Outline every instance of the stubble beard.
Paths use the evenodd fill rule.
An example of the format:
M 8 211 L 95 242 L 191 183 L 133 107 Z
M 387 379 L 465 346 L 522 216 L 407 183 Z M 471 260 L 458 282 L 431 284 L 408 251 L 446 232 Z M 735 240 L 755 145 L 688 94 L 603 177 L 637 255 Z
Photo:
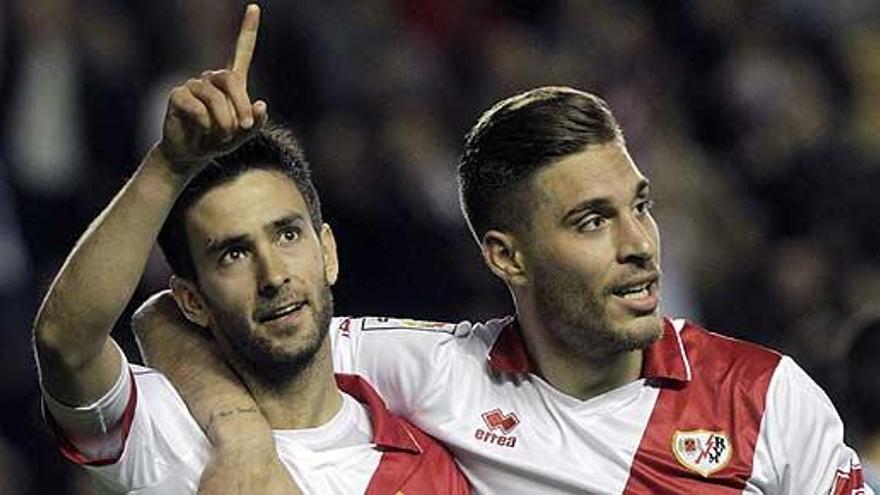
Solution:
M 221 329 L 231 347 L 230 354 L 239 365 L 245 367 L 245 371 L 254 376 L 261 385 L 270 389 L 280 389 L 309 368 L 314 361 L 315 356 L 327 338 L 333 313 L 333 297 L 329 286 L 325 284 L 319 291 L 319 305 L 311 304 L 307 306 L 314 316 L 314 332 L 300 327 L 295 331 L 308 338 L 294 351 L 281 348 L 266 336 L 249 331 L 241 331 L 242 328 L 251 328 L 247 323 L 239 324 L 232 323 L 228 318 L 223 320 L 234 324 L 234 328 Z
M 563 346 L 567 352 L 592 359 L 599 359 L 646 348 L 658 339 L 661 334 L 660 318 L 656 316 L 645 317 L 645 322 L 639 322 L 639 329 L 629 329 L 610 322 L 606 304 L 609 296 L 598 292 L 581 279 L 562 272 L 551 273 L 535 266 L 534 288 L 537 314 L 545 328 L 549 331 L 552 339 Z

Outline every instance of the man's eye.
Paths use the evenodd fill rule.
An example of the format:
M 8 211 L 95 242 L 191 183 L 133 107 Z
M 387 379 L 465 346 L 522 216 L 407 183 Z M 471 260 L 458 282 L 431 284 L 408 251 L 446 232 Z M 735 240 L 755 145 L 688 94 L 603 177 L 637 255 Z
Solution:
M 244 250 L 240 248 L 230 248 L 221 256 L 220 261 L 220 265 L 229 265 L 237 262 L 244 258 L 246 254 Z
M 297 228 L 290 228 L 284 229 L 281 233 L 281 238 L 282 242 L 289 243 L 295 242 L 299 239 L 300 235 L 300 230 Z
M 585 232 L 594 231 L 600 228 L 605 224 L 606 220 L 604 217 L 597 215 L 592 215 L 587 217 L 578 224 L 578 230 Z
M 653 207 L 655 203 L 651 200 L 643 200 L 636 204 L 636 212 L 641 215 L 648 214 Z

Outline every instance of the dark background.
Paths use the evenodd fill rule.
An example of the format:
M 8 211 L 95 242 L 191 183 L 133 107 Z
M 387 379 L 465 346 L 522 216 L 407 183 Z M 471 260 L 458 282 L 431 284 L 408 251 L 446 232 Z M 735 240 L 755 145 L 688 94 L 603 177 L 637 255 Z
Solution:
M 597 92 L 610 102 L 625 130 L 634 160 L 652 178 L 663 242 L 665 311 L 700 321 L 710 328 L 774 346 L 791 355 L 819 381 L 848 419 L 855 411 L 847 394 L 846 353 L 858 323 L 872 314 L 880 299 L 880 195 L 880 3 L 873 0 L 821 2 L 789 0 L 739 1 L 437 0 L 266 0 L 250 89 L 267 100 L 272 119 L 292 126 L 303 140 L 340 247 L 342 278 L 336 290 L 337 314 L 387 314 L 445 320 L 478 320 L 511 312 L 507 291 L 484 268 L 459 212 L 453 175 L 463 136 L 479 114 L 497 100 L 538 85 L 563 84 Z M 168 89 L 204 69 L 224 66 L 244 8 L 238 0 L 7 0 L 0 2 L 0 364 L 0 494 L 92 494 L 82 474 L 62 461 L 41 421 L 36 375 L 30 345 L 30 322 L 53 275 L 79 235 L 133 171 L 143 153 L 158 137 Z M 168 272 L 157 253 L 135 302 L 166 284 Z M 126 328 L 127 314 L 114 334 L 134 360 L 137 354 Z M 858 444 L 863 430 L 854 417 L 848 424 L 849 441 Z

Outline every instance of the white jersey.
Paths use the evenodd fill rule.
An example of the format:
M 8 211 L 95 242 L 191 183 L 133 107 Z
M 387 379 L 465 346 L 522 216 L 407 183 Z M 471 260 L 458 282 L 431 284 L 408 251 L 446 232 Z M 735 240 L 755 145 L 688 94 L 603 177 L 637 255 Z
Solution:
M 710 333 L 689 322 L 665 320 L 663 337 L 646 350 L 641 379 L 585 401 L 565 395 L 536 375 L 515 321 L 510 318 L 479 324 L 448 324 L 386 318 L 334 318 L 331 331 L 337 371 L 364 375 L 386 399 L 391 411 L 404 416 L 451 449 L 477 494 L 620 494 L 635 495 L 726 494 L 857 495 L 872 494 L 864 485 L 857 455 L 843 443 L 843 425 L 827 396 L 791 359 L 761 347 Z
M 201 473 L 209 459 L 211 445 L 169 381 L 156 370 L 128 364 L 124 357 L 117 382 L 105 396 L 90 406 L 78 408 L 64 406 L 44 393 L 47 417 L 65 457 L 89 469 L 100 494 L 136 493 L 142 495 L 196 494 Z M 278 456 L 304 494 L 383 494 L 423 486 L 422 491 L 442 490 L 448 493 L 467 494 L 467 486 L 446 452 L 418 430 L 388 413 L 380 399 L 364 380 L 354 376 L 336 375 L 343 398 L 342 408 L 328 423 L 313 429 L 273 430 Z

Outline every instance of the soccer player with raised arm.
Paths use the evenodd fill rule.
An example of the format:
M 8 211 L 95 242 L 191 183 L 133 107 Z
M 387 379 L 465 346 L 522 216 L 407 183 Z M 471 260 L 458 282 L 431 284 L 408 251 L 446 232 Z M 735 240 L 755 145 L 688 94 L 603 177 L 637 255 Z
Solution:
M 516 315 L 482 323 L 438 324 L 386 318 L 336 318 L 331 329 L 336 370 L 365 377 L 387 400 L 390 408 L 448 445 L 478 494 L 608 494 L 647 495 L 715 494 L 860 495 L 873 493 L 864 486 L 858 456 L 843 442 L 843 425 L 827 396 L 790 358 L 772 350 L 712 333 L 690 321 L 662 316 L 660 305 L 660 236 L 652 214 L 650 184 L 628 154 L 623 134 L 607 105 L 597 96 L 570 88 L 546 86 L 500 101 L 480 118 L 467 137 L 459 169 L 462 207 L 489 269 L 506 283 L 515 303 Z M 189 352 L 191 336 L 169 312 L 148 308 L 150 316 L 139 323 L 149 346 L 164 347 L 162 364 L 194 408 L 209 412 L 215 408 L 253 406 L 240 384 L 219 379 L 222 371 L 201 346 Z M 187 370 L 195 361 L 214 370 L 212 401 L 199 400 L 188 383 Z M 223 424 L 227 434 L 259 439 L 259 426 L 244 418 Z M 225 473 L 228 479 L 244 479 L 234 473 Z M 187 353 L 187 362 L 173 357 Z
M 137 171 L 82 237 L 58 274 L 37 315 L 34 331 L 46 416 L 67 459 L 87 467 L 101 493 L 173 494 L 218 493 L 211 483 L 217 474 L 257 466 L 256 487 L 227 482 L 221 489 L 224 493 L 286 495 L 299 492 L 326 495 L 424 493 L 467 495 L 471 490 L 447 450 L 411 424 L 389 412 L 376 391 L 358 375 L 334 373 L 328 333 L 332 314 L 331 285 L 336 281 L 338 266 L 333 232 L 322 220 L 319 200 L 301 150 L 289 132 L 267 125 L 267 104 L 250 100 L 245 83 L 257 36 L 260 8 L 251 4 L 246 11 L 233 60 L 227 70 L 205 72 L 171 91 L 161 141 L 149 151 Z M 170 282 L 180 315 L 200 328 L 202 344 L 212 346 L 246 386 L 255 405 L 194 418 L 170 382 L 155 370 L 130 364 L 108 334 L 134 292 L 157 236 L 176 274 Z M 223 441 L 221 423 L 237 416 L 257 414 L 267 427 L 258 433 L 278 449 L 256 458 L 245 440 Z M 218 460 L 212 464 L 200 490 L 199 478 L 211 461 L 211 445 L 198 420 L 218 446 Z M 197 362 L 189 372 L 199 375 Z

